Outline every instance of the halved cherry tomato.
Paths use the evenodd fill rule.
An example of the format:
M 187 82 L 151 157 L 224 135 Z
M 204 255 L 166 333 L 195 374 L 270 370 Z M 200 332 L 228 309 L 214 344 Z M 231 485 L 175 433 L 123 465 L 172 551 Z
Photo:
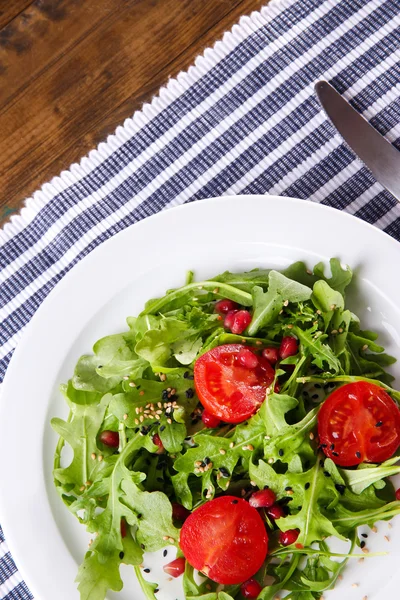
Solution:
M 232 423 L 238 423 L 245 420 L 255 413 L 265 399 L 266 389 L 272 382 L 274 378 L 274 370 L 266 359 L 260 355 L 257 365 L 253 368 L 244 367 L 238 360 L 238 355 L 246 346 L 239 344 L 230 344 L 217 347 L 203 354 L 196 362 L 194 368 L 194 382 L 199 399 L 208 412 L 225 422 Z
M 204 573 L 212 580 L 222 584 L 238 584 L 248 579 L 258 571 L 265 559 L 268 549 L 268 536 L 262 519 L 255 508 L 251 507 L 247 501 L 230 496 L 223 496 L 207 502 L 194 511 L 186 520 L 181 530 L 180 539 L 180 546 L 188 562 L 196 569 Z
M 400 444 L 400 411 L 397 405 L 385 391 L 377 385 L 361 381 L 344 385 L 336 390 L 325 400 L 318 414 L 318 431 L 320 442 L 323 452 L 337 464 L 343 466 L 354 466 L 364 462 L 382 462 L 390 458 L 398 448 Z

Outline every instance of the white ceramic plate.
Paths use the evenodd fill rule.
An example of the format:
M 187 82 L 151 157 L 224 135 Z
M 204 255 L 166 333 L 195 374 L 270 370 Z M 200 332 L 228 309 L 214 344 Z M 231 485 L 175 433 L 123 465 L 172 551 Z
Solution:
M 1 433 L 0 438 L 0 518 L 11 550 L 23 575 L 37 600 L 77 600 L 79 596 L 74 581 L 78 566 L 87 548 L 87 534 L 58 498 L 52 483 L 52 463 L 56 437 L 49 424 L 51 416 L 66 416 L 66 406 L 58 390 L 59 384 L 67 380 L 78 357 L 91 349 L 93 342 L 102 336 L 125 329 L 125 317 L 139 312 L 147 299 L 163 294 L 165 290 L 182 284 L 186 270 L 193 269 L 198 278 L 206 278 L 224 270 L 247 270 L 257 266 L 282 268 L 300 258 L 311 265 L 336 255 L 355 269 L 357 285 L 348 301 L 365 326 L 379 331 L 381 342 L 389 352 L 400 357 L 400 276 L 400 245 L 379 230 L 342 212 L 308 202 L 279 197 L 243 196 L 202 201 L 157 214 L 123 231 L 99 247 L 76 266 L 56 287 L 31 321 L 14 355 L 4 383 L 0 408 Z M 353 561 L 335 590 L 324 595 L 329 599 L 380 600 L 399 596 L 400 517 L 389 531 L 387 523 L 380 523 L 377 534 L 369 533 L 368 546 L 371 551 L 391 551 L 388 556 L 365 560 L 363 565 Z M 160 584 L 159 600 L 182 598 L 179 581 L 170 586 L 165 585 L 161 555 L 146 557 L 146 565 L 152 568 L 150 579 Z M 126 567 L 122 574 L 126 584 L 122 593 L 108 595 L 111 600 L 138 600 L 143 597 L 131 569 Z M 392 369 L 400 384 L 400 364 Z

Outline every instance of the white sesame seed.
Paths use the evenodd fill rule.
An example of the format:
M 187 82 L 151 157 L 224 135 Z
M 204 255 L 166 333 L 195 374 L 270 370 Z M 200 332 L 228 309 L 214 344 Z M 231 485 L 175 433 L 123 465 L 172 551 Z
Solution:
M 359 584 L 357 583 L 353 583 L 351 587 L 354 588 L 360 587 L 359 586 Z
M 98 460 L 100 463 L 103 459 L 103 456 L 101 455 L 98 456 Z
M 81 490 L 79 491 L 84 491 L 85 490 L 85 486 L 83 484 L 79 489 Z
M 127 376 L 123 376 L 123 380 L 129 380 L 129 376 L 125 375 Z
M 225 450 L 221 448 L 220 450 L 219 448 L 219 451 L 221 455 L 225 455 L 226 453 L 226 451 Z
M 234 447 L 234 443 L 232 441 L 229 445 L 230 448 L 233 448 Z
M 283 306 L 287 307 L 289 303 L 290 302 L 286 299 L 283 303 Z
M 339 328 L 338 330 L 340 334 L 343 333 L 343 328 Z
M 247 446 L 247 448 L 249 451 L 253 451 L 254 450 L 254 446 L 250 444 Z
M 250 482 L 251 486 L 256 487 L 257 486 L 256 481 L 255 483 L 252 479 Z
M 365 596 L 364 595 L 363 600 L 368 600 L 368 598 L 369 597 Z
M 139 407 L 136 407 L 135 409 L 135 413 L 138 414 L 139 414 L 140 410 L 139 412 Z
M 309 437 L 310 440 L 314 440 L 314 436 L 315 437 L 313 433 L 314 432 L 310 432 Z
M 272 438 L 270 436 L 266 435 L 264 437 L 265 440 L 269 440 Z
M 144 417 L 142 414 L 139 419 L 140 423 L 143 423 L 144 419 Z
M 162 373 L 160 373 L 159 377 L 161 381 L 165 381 L 166 379 L 166 374 Z
M 369 549 L 366 547 L 365 546 L 362 550 L 362 551 L 364 554 L 368 554 L 369 553 Z
M 219 290 L 219 288 L 215 288 L 213 291 L 213 293 L 218 294 Z
M 161 402 L 158 402 L 157 404 L 158 408 L 162 409 L 162 405 L 163 406 Z
M 168 417 L 167 422 L 168 424 L 172 424 L 172 420 L 169 418 Z
M 134 422 L 137 426 L 139 423 L 139 419 L 135 419 Z
M 364 562 L 366 560 L 364 559 L 366 558 L 362 557 L 358 560 L 358 564 L 359 562 L 360 564 Z
M 91 459 L 94 460 L 96 459 L 96 454 L 94 453 L 91 454 Z
M 293 327 L 293 325 L 292 324 L 288 324 L 287 327 L 288 329 L 292 329 Z
M 339 332 L 335 329 L 333 329 L 332 331 L 331 329 L 331 334 L 334 335 L 335 335 Z
M 137 386 L 136 385 L 134 382 L 130 382 L 129 385 L 129 386 L 133 388 Z
M 368 348 L 369 347 L 368 344 L 364 344 L 362 348 L 363 351 L 366 351 Z
M 372 532 L 377 533 L 378 531 L 377 527 L 374 525 L 371 529 Z
M 128 415 L 126 412 L 123 416 L 123 419 L 126 420 L 128 419 Z
M 268 464 L 273 464 L 274 463 L 274 459 L 271 457 L 272 458 L 268 459 Z
M 388 525 L 388 529 L 392 529 L 392 523 L 389 522 Z
M 167 536 L 163 536 L 162 540 L 163 539 L 165 541 L 166 541 L 170 538 Z
M 160 418 L 162 417 L 158 414 L 155 414 L 155 418 L 158 420 L 162 419 Z
M 390 542 L 390 538 L 389 537 L 385 535 L 384 537 L 385 541 Z
M 312 275 L 312 271 L 308 269 L 307 268 L 306 272 L 308 275 Z
M 336 304 L 332 304 L 330 307 L 330 311 L 331 309 L 332 311 L 336 309 Z

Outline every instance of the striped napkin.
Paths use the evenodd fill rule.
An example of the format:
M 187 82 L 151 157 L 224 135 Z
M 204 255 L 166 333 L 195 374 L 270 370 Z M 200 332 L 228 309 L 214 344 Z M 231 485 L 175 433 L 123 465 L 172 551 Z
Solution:
M 400 149 L 400 0 L 272 0 L 264 9 L 241 20 L 223 39 L 197 59 L 194 66 L 171 81 L 150 104 L 146 105 L 86 158 L 45 185 L 26 202 L 26 208 L 0 231 L 0 382 L 4 376 L 14 349 L 32 316 L 54 286 L 77 262 L 103 241 L 133 223 L 161 210 L 198 199 L 232 194 L 277 194 L 312 200 L 344 210 L 370 222 L 400 240 L 400 205 L 378 183 L 344 143 L 325 117 L 313 93 L 313 85 L 319 78 L 326 78 L 389 140 Z M 0 599 L 15 600 L 32 598 L 10 554 L 0 528 Z

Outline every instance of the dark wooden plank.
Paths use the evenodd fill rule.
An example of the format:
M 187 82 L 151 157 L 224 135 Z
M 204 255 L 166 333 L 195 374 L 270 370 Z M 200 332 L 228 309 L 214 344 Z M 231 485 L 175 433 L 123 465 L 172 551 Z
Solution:
M 55 59 L 43 50 L 49 39 L 54 40 L 54 30 L 61 23 L 69 32 L 69 14 L 50 24 L 39 43 L 33 36 L 33 52 L 36 42 L 43 47 L 35 52 L 43 64 L 32 80 L 15 84 L 10 95 L 3 98 L 3 109 L 0 113 L 0 153 L 2 157 L 0 168 L 0 205 L 7 198 L 7 211 L 19 206 L 22 199 L 28 196 L 43 183 L 86 153 L 145 101 L 150 100 L 152 96 L 167 79 L 190 65 L 198 53 L 217 39 L 238 20 L 240 15 L 260 7 L 260 0 L 138 0 L 134 2 L 128 0 L 117 16 L 114 11 L 108 19 L 96 15 L 96 24 L 84 35 L 80 29 L 80 37 Z M 89 1 L 97 8 L 103 0 L 86 0 L 86 9 Z M 72 18 L 75 24 L 79 19 L 75 13 Z M 8 53 L 9 65 L 13 64 Z
M 18 15 L 25 10 L 28 6 L 32 4 L 34 0 L 0 0 L 0 30 L 9 23 Z

